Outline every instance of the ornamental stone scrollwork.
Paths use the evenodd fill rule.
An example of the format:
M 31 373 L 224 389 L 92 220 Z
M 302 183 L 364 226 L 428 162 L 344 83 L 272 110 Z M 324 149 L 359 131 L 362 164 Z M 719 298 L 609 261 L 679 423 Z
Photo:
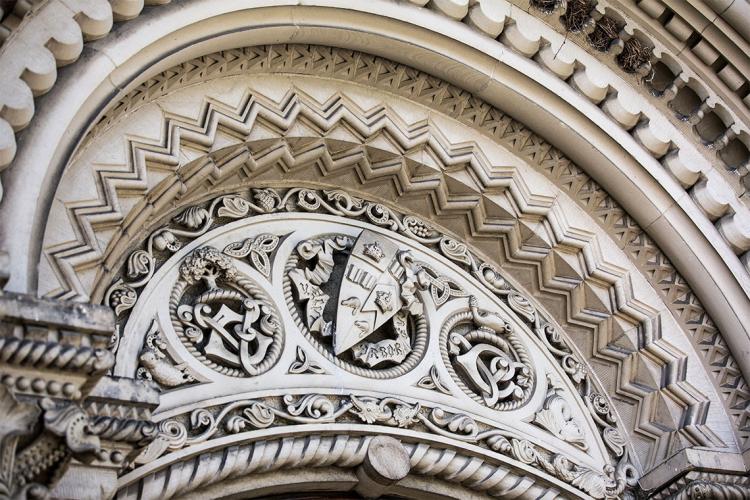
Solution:
M 441 329 L 441 346 L 444 362 L 460 387 L 476 400 L 499 410 L 510 410 L 523 405 L 531 395 L 534 384 L 534 370 L 526 350 L 521 341 L 514 332 L 511 324 L 496 314 L 480 310 L 476 298 L 472 296 L 469 300 L 469 311 L 457 313 L 448 319 Z
M 535 414 L 533 422 L 557 437 L 578 447 L 584 450 L 588 448 L 586 443 L 583 429 L 579 421 L 575 417 L 572 412 L 571 406 L 557 382 L 550 379 L 550 387 L 542 409 Z
M 159 424 L 159 435 L 138 459 L 139 464 L 152 461 L 169 451 L 177 451 L 220 437 L 278 426 L 324 423 L 330 424 L 359 423 L 429 432 L 461 442 L 474 444 L 544 471 L 553 477 L 577 488 L 596 499 L 620 499 L 626 488 L 634 484 L 634 470 L 625 459 L 614 465 L 606 465 L 601 473 L 579 464 L 570 458 L 533 443 L 519 433 L 482 423 L 467 414 L 451 412 L 441 407 L 394 397 L 352 394 L 345 396 L 314 394 L 298 396 L 288 394 L 280 397 L 236 401 L 220 407 L 196 409 L 189 413 L 166 420 Z
M 277 362 L 283 347 L 283 331 L 278 312 L 266 294 L 248 277 L 242 275 L 236 268 L 231 258 L 214 248 L 206 246 L 191 252 L 182 262 L 179 270 L 180 276 L 173 289 L 169 303 L 173 326 L 179 337 L 191 353 L 206 365 L 223 374 L 236 377 L 256 376 L 270 369 Z
M 220 197 L 182 211 L 172 222 L 153 231 L 143 246 L 130 254 L 111 290 L 125 283 L 137 292 L 134 306 L 118 314 L 124 333 L 117 359 L 133 360 L 126 370 L 139 371 L 166 389 L 169 416 L 159 423 L 159 434 L 137 463 L 171 459 L 165 455 L 223 437 L 281 426 L 316 424 L 374 425 L 425 433 L 479 446 L 527 464 L 595 498 L 614 498 L 634 481 L 630 456 L 613 412 L 599 401 L 602 395 L 564 336 L 531 300 L 514 288 L 498 269 L 480 259 L 467 245 L 438 232 L 422 220 L 335 190 L 263 187 Z M 373 379 L 391 379 L 405 377 L 394 393 L 373 393 Z M 316 382 L 311 394 L 290 396 L 288 387 L 298 387 L 303 375 Z M 201 382 L 202 400 L 186 403 L 193 382 Z M 329 393 L 346 376 L 346 393 Z M 546 384 L 545 373 L 554 374 L 559 384 Z M 512 412 L 516 420 L 507 423 L 499 412 Z M 284 366 L 276 366 L 287 343 Z M 281 298 L 286 309 L 276 308 Z

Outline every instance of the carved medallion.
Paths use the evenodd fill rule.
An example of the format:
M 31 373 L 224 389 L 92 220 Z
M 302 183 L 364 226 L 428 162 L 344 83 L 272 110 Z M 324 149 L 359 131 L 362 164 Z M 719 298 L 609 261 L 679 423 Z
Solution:
M 460 387 L 477 401 L 498 410 L 510 410 L 520 407 L 528 401 L 534 386 L 534 371 L 525 347 L 515 333 L 512 325 L 496 313 L 479 309 L 476 297 L 470 297 L 468 310 L 454 314 L 448 319 L 441 330 L 441 348 L 446 365 Z
M 265 293 L 261 291 L 254 281 L 240 273 L 229 256 L 212 247 L 207 246 L 195 250 L 184 259 L 180 266 L 180 278 L 174 286 L 170 299 L 170 309 L 175 330 L 190 352 L 208 366 L 224 374 L 238 377 L 259 375 L 274 365 L 280 356 L 283 345 L 283 331 L 277 310 Z
M 417 291 L 429 288 L 430 281 L 425 269 L 415 262 L 410 250 L 402 249 L 395 241 L 369 229 L 363 229 L 356 238 L 340 235 L 330 235 L 300 242 L 289 263 L 286 275 L 295 300 L 291 300 L 290 307 L 296 311 L 303 327 L 313 336 L 316 345 L 322 348 L 331 359 L 346 367 L 366 369 L 365 375 L 378 373 L 382 376 L 395 376 L 413 367 L 423 352 L 426 336 L 425 320 L 421 317 L 423 306 Z

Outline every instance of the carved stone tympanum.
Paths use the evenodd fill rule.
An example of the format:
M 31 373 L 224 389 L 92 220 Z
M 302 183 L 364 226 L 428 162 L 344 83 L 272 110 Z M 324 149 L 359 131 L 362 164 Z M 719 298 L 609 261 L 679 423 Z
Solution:
M 204 363 L 222 373 L 234 376 L 256 376 L 268 370 L 278 359 L 283 346 L 283 329 L 274 306 L 268 298 L 251 279 L 240 274 L 230 257 L 211 247 L 202 247 L 191 253 L 180 265 L 180 277 L 172 293 L 170 304 L 175 330 L 191 352 Z
M 615 498 L 632 483 L 635 472 L 617 426 L 617 417 L 602 405 L 595 385 L 563 336 L 530 299 L 515 289 L 496 267 L 482 260 L 463 243 L 438 232 L 425 221 L 339 191 L 320 191 L 304 188 L 276 189 L 266 187 L 220 197 L 181 211 L 170 224 L 154 229 L 144 248 L 133 250 L 104 298 L 117 310 L 120 335 L 112 343 L 117 358 L 116 375 L 134 374 L 160 386 L 165 417 L 158 425 L 157 436 L 135 463 L 163 462 L 219 439 L 231 443 L 255 432 L 305 432 L 305 428 L 350 429 L 421 433 L 453 443 L 466 443 L 538 469 L 558 484 L 597 498 Z M 143 480 L 139 468 L 125 482 Z M 135 295 L 118 294 L 128 286 Z

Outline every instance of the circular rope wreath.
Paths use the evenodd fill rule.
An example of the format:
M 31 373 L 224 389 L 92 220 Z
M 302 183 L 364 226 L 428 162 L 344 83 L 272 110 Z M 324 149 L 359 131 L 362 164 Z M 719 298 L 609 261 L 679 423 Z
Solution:
M 452 378 L 462 390 L 480 404 L 486 405 L 484 399 L 467 385 L 456 372 L 451 361 L 447 346 L 449 333 L 457 324 L 474 321 L 471 311 L 464 311 L 455 314 L 448 318 L 440 330 L 440 348 L 443 361 Z M 491 407 L 497 410 L 504 411 L 517 409 L 527 403 L 534 389 L 536 381 L 531 361 L 525 348 L 522 343 L 514 333 L 508 332 L 507 341 L 513 352 L 522 363 L 529 368 L 529 382 L 527 386 L 522 388 L 523 394 L 519 400 L 499 402 Z M 478 332 L 476 339 L 503 350 L 502 345 L 505 341 L 488 332 Z
M 290 313 L 296 324 L 307 340 L 332 363 L 354 374 L 365 377 L 379 379 L 395 378 L 405 374 L 418 365 L 426 350 L 428 337 L 427 322 L 423 316 L 415 317 L 415 331 L 412 351 L 398 366 L 382 369 L 375 369 L 363 368 L 341 359 L 336 356 L 315 337 L 299 316 L 294 299 L 289 272 L 298 267 L 299 257 L 291 254 L 284 269 L 283 288 L 284 296 Z M 306 240 L 314 243 L 320 243 L 324 238 Z
M 269 296 L 250 279 L 240 275 L 233 283 L 251 298 L 258 301 L 269 308 L 271 321 L 275 321 L 280 327 L 273 332 L 271 344 L 263 361 L 256 365 L 251 373 L 244 369 L 225 366 L 210 360 L 189 337 L 177 312 L 180 302 L 189 284 L 183 280 L 178 280 L 172 290 L 169 301 L 169 309 L 173 327 L 178 337 L 191 355 L 210 368 L 224 375 L 235 377 L 257 376 L 269 370 L 279 359 L 283 349 L 284 341 L 284 335 L 279 313 Z M 215 299 L 223 298 L 216 294 L 222 292 L 229 298 L 240 301 L 243 297 L 237 291 L 209 291 L 202 294 L 198 298 L 213 294 Z

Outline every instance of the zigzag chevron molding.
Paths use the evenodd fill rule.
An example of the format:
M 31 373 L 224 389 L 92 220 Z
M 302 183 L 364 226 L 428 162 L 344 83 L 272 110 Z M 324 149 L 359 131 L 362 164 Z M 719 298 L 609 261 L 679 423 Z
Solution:
M 598 332 L 591 348 L 600 362 L 618 371 L 616 392 L 626 400 L 639 401 L 635 426 L 644 442 L 658 441 L 642 459 L 646 463 L 657 461 L 687 443 L 715 443 L 717 438 L 700 425 L 706 417 L 702 394 L 685 381 L 682 352 L 661 338 L 661 321 L 655 318 L 656 307 L 633 298 L 628 273 L 619 265 L 607 264 L 604 251 L 591 230 L 572 227 L 565 210 L 548 194 L 534 192 L 540 183 L 526 180 L 527 174 L 516 166 L 497 166 L 489 162 L 487 153 L 475 141 L 451 143 L 432 119 L 408 123 L 386 105 L 361 108 L 343 92 L 319 102 L 297 88 L 273 100 L 256 91 L 235 96 L 237 106 L 230 107 L 209 98 L 191 121 L 168 112 L 166 124 L 156 128 L 166 134 L 155 141 L 131 140 L 127 149 L 130 165 L 95 167 L 104 197 L 96 202 L 68 202 L 66 212 L 83 241 L 48 245 L 48 253 L 56 275 L 64 277 L 64 296 L 80 292 L 101 298 L 111 269 L 117 269 L 135 240 L 144 238 L 173 212 L 171 208 L 229 187 L 291 175 L 317 182 L 345 178 L 366 192 L 376 186 L 393 186 L 395 199 L 416 209 L 430 199 L 428 216 L 439 224 L 450 219 L 451 230 L 480 242 L 501 236 L 509 250 L 499 259 L 532 268 L 542 296 L 554 302 L 565 296 L 565 329 L 577 324 Z M 653 409 L 668 401 L 683 400 L 681 414 L 691 408 L 692 421 L 679 424 L 684 430 L 664 435 L 664 425 L 673 426 L 684 417 L 671 422 L 651 423 Z M 90 161 L 87 151 L 96 149 L 122 120 L 103 121 L 75 162 L 83 165 Z M 88 290 L 77 275 L 104 261 L 104 273 L 88 279 L 99 286 Z M 246 140 L 267 130 L 281 131 L 285 138 Z M 622 232 L 622 219 L 614 221 L 622 238 L 641 231 L 633 223 Z M 506 141 L 518 143 L 520 131 L 509 120 Z M 115 226 L 125 231 L 110 242 L 101 238 Z M 550 158 L 535 151 L 544 144 L 535 141 L 530 157 Z M 644 377 L 646 365 L 661 375 Z M 581 180 L 575 177 L 570 189 L 580 188 Z M 622 344 L 631 332 L 638 332 L 635 339 Z M 601 206 L 601 201 L 590 197 L 584 201 Z M 596 189 L 592 182 L 583 182 L 587 189 Z M 506 249 L 492 244 L 493 251 Z M 518 162 L 505 155 L 511 165 Z M 606 206 L 617 208 L 610 199 Z M 156 174 L 158 183 L 149 179 Z

